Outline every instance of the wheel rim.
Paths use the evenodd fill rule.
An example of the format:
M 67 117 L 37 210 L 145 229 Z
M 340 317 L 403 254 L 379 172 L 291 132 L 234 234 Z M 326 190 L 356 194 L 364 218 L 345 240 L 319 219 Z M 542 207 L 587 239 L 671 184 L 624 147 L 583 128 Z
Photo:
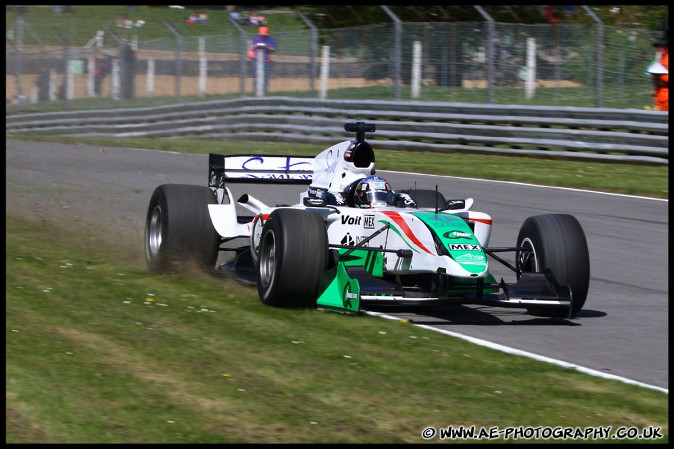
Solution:
M 147 233 L 148 245 L 147 247 L 150 258 L 154 258 L 158 256 L 160 247 L 162 242 L 162 214 L 161 207 L 157 205 L 153 210 L 148 225 Z
M 260 281 L 263 287 L 268 287 L 272 282 L 275 272 L 275 237 L 273 232 L 267 232 L 264 236 L 260 248 L 259 265 L 260 277 Z
M 520 245 L 524 250 L 519 253 L 518 263 L 520 272 L 539 272 L 538 261 L 535 248 L 532 242 L 528 237 L 522 240 Z

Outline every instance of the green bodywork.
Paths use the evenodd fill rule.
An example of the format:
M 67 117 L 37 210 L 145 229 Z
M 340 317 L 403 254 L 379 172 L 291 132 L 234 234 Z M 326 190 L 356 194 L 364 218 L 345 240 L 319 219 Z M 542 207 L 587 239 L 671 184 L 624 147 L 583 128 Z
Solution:
M 320 291 L 322 292 L 317 300 L 317 306 L 336 311 L 359 313 L 360 308 L 360 288 L 359 281 L 349 276 L 347 267 L 362 267 L 375 277 L 383 278 L 384 261 L 382 253 L 375 250 L 356 250 L 338 249 L 340 255 L 338 264 L 323 274 Z M 463 218 L 449 214 L 439 214 L 432 212 L 415 212 L 414 215 L 425 223 L 433 232 L 446 252 L 469 273 L 482 273 L 487 266 L 487 257 L 482 247 L 470 228 Z M 479 284 L 493 285 L 497 282 L 490 273 L 483 279 L 471 278 L 453 278 L 443 274 L 444 269 L 438 269 L 439 285 L 438 297 L 473 295 L 479 290 L 483 293 L 493 292 L 499 289 L 491 287 L 482 289 Z M 402 236 L 404 235 L 393 222 L 388 222 L 392 230 Z
M 470 228 L 463 218 L 455 215 L 430 212 L 418 212 L 413 214 L 424 222 L 435 234 L 442 244 L 443 248 L 451 255 L 451 258 L 461 265 L 464 269 L 470 273 L 480 273 L 484 271 L 487 265 L 487 259 L 482 247 Z
M 360 309 L 360 286 L 358 280 L 350 277 L 345 267 L 352 266 L 362 267 L 374 276 L 382 277 L 384 265 L 382 253 L 376 251 L 339 249 L 340 259 L 336 266 L 324 273 L 322 285 L 324 289 L 317 301 L 317 305 L 329 309 L 357 313 Z
M 324 278 L 330 280 L 327 286 L 317 301 L 317 306 L 332 310 L 358 313 L 360 309 L 360 288 L 358 280 L 348 277 L 344 262 L 338 262 L 337 266 L 329 270 L 324 273 Z

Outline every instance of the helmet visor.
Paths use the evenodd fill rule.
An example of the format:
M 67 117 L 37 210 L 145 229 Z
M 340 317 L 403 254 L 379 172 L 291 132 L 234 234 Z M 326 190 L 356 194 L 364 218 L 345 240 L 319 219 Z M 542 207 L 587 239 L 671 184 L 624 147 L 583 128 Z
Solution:
M 389 205 L 392 201 L 392 192 L 385 190 L 368 190 L 360 194 L 366 196 L 367 200 L 364 198 L 362 198 L 362 204 L 368 204 L 372 206 Z

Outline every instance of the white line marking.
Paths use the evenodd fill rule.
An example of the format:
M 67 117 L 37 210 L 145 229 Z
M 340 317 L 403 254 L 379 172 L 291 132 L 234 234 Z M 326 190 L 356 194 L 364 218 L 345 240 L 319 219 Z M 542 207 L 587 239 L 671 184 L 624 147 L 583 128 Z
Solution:
M 387 172 L 401 174 L 407 174 L 423 176 L 429 176 L 476 181 L 511 184 L 534 187 L 544 188 L 565 190 L 581 192 L 594 193 L 598 194 L 642 199 L 668 202 L 668 199 L 632 195 L 608 192 L 590 190 L 564 187 L 558 186 L 550 186 L 511 181 L 495 180 L 463 177 L 431 174 L 406 172 L 389 170 L 381 170 L 381 172 Z
M 526 357 L 567 368 L 571 368 L 590 375 L 619 381 L 630 384 L 663 392 L 668 394 L 668 389 L 663 388 L 651 385 L 614 375 L 605 373 L 563 361 L 520 350 L 499 344 L 453 332 L 426 325 L 417 324 L 410 322 L 412 325 L 466 340 L 475 344 L 508 353 Z M 401 318 L 377 312 L 368 311 L 364 311 L 366 314 L 392 320 L 401 320 Z

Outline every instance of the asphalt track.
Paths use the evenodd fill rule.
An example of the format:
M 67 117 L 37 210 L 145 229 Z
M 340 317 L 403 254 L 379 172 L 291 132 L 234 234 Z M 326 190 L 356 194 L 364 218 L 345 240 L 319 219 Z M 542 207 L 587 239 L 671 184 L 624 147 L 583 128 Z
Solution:
M 591 273 L 590 291 L 584 308 L 574 320 L 530 317 L 525 310 L 461 305 L 419 310 L 386 311 L 387 316 L 409 320 L 413 323 L 480 342 L 490 342 L 507 350 L 564 362 L 596 372 L 625 379 L 668 392 L 668 201 L 513 183 L 379 171 L 397 189 L 410 187 L 438 189 L 448 198 L 475 198 L 473 209 L 492 215 L 493 227 L 490 246 L 512 246 L 525 217 L 546 213 L 570 213 L 579 220 L 585 231 L 590 251 Z M 208 156 L 145 150 L 16 141 L 6 139 L 6 211 L 44 221 L 47 231 L 50 223 L 70 227 L 128 247 L 142 265 L 144 221 L 149 199 L 155 187 L 164 183 L 206 185 Z M 231 186 L 235 197 L 247 192 L 270 205 L 295 203 L 306 186 L 267 186 L 238 184 Z M 491 260 L 492 268 L 498 278 L 511 276 L 511 272 Z

